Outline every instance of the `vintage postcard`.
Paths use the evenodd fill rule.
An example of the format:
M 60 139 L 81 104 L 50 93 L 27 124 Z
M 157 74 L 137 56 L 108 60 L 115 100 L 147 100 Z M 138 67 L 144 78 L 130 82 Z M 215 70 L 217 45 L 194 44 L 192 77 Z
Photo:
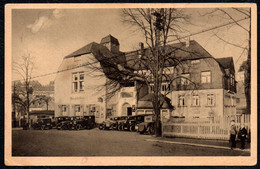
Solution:
M 245 3 L 213 4 L 169 4 L 6 4 L 5 9 L 5 164 L 9 166 L 54 166 L 166 166 L 251 166 L 257 164 L 257 33 L 256 4 Z

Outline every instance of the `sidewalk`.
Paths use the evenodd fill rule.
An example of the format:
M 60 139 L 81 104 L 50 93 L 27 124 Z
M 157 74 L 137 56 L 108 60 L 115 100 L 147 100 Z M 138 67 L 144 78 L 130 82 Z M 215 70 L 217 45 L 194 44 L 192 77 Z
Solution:
M 161 142 L 161 143 L 174 144 L 179 144 L 193 146 L 206 147 L 210 148 L 225 149 L 230 149 L 231 144 L 229 141 L 221 140 L 210 140 L 202 139 L 184 138 L 172 138 L 158 137 L 154 137 L 150 139 L 146 139 L 146 141 Z M 244 150 L 240 149 L 241 144 L 240 141 L 237 141 L 236 148 L 232 150 L 239 151 L 246 151 L 250 152 L 250 143 L 246 142 L 245 148 Z

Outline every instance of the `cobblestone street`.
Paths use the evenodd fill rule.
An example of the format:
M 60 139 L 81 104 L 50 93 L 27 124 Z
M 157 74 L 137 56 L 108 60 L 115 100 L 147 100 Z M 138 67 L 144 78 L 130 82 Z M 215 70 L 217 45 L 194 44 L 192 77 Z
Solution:
M 113 131 L 99 130 L 97 128 L 90 130 L 73 131 L 65 130 L 62 131 L 53 129 L 51 130 L 12 130 L 12 155 L 15 156 L 247 156 L 251 153 L 247 150 L 241 151 L 240 149 L 230 150 L 228 142 L 220 141 L 203 141 L 192 139 L 162 138 L 158 138 L 147 135 L 140 135 L 134 132 Z M 236 146 L 240 146 L 239 142 Z

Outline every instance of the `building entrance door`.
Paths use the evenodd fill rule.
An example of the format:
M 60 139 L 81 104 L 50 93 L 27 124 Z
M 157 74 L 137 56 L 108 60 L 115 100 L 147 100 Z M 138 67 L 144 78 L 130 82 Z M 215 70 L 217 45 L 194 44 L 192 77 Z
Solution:
M 128 114 L 132 114 L 132 109 L 130 104 L 128 103 L 124 103 L 122 106 L 121 112 L 121 116 L 127 116 Z M 131 111 L 130 109 L 131 107 Z
M 127 114 L 128 116 L 132 115 L 132 107 L 127 107 Z

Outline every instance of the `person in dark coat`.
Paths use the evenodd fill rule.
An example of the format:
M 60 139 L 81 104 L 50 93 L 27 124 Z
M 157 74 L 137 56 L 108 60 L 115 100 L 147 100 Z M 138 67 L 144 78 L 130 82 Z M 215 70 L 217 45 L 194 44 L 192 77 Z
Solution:
M 232 143 L 231 148 L 231 149 L 236 148 L 236 139 L 235 141 L 237 132 L 236 128 L 235 123 L 234 121 L 231 121 L 230 134 L 230 139 Z
M 242 124 L 239 131 L 238 138 L 240 139 L 241 143 L 241 149 L 245 149 L 245 142 L 247 134 L 247 129 L 246 129 L 244 124 Z

